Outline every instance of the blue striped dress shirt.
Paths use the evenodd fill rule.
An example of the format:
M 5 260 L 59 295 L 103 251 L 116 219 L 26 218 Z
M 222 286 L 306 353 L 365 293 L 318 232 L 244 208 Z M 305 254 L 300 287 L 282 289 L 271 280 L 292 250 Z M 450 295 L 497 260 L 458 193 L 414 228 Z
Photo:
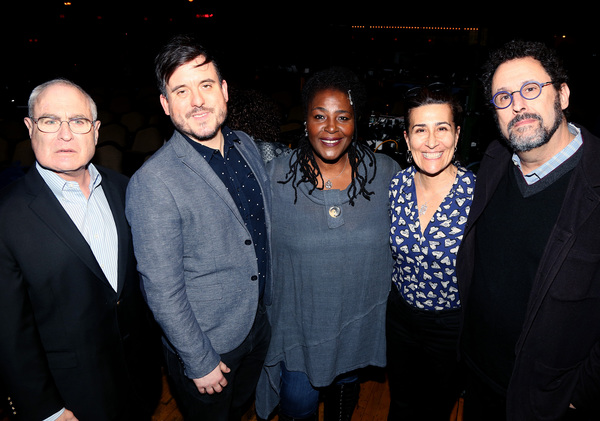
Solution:
M 583 141 L 580 130 L 575 126 L 569 123 L 569 131 L 576 136 L 572 141 L 548 161 L 532 172 L 528 174 L 524 174 L 524 178 L 528 185 L 532 185 L 543 178 L 557 168 L 569 158 L 574 155 L 583 143 Z M 512 159 L 514 164 L 522 170 L 520 160 L 516 153 L 514 153 Z
M 89 164 L 88 170 L 90 174 L 89 197 L 85 197 L 77 182 L 64 180 L 57 174 L 40 166 L 37 162 L 36 167 L 42 177 L 89 245 L 96 259 L 114 290 L 117 291 L 118 269 L 118 235 L 113 215 L 101 185 L 102 177 L 93 164 Z

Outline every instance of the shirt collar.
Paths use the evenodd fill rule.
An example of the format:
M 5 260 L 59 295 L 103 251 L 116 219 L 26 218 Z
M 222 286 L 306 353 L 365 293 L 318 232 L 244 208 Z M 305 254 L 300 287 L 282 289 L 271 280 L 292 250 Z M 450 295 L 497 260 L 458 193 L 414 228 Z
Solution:
M 64 191 L 71 188 L 76 182 L 64 180 L 56 172 L 43 168 L 36 160 L 36 168 L 41 176 L 54 194 L 58 197 L 62 197 Z M 87 169 L 90 175 L 90 181 L 89 188 L 91 192 L 101 184 L 102 176 L 91 162 Z M 79 186 L 77 186 L 78 190 Z
M 522 174 L 528 184 L 532 184 L 540 180 L 557 168 L 573 155 L 580 148 L 583 143 L 580 129 L 570 123 L 568 125 L 570 133 L 575 135 L 575 138 L 566 146 L 549 160 L 542 165 L 526 175 Z M 516 153 L 513 153 L 512 160 L 514 164 L 522 171 L 521 163 L 520 159 Z
M 208 161 L 213 157 L 218 150 L 210 148 L 204 145 L 200 142 L 195 141 L 185 134 L 180 132 L 185 139 L 191 144 L 194 149 L 198 152 Z M 221 130 L 224 137 L 224 142 L 223 153 L 226 158 L 227 152 L 234 146 L 234 142 L 239 144 L 239 139 L 233 130 L 229 129 L 227 126 L 223 126 Z

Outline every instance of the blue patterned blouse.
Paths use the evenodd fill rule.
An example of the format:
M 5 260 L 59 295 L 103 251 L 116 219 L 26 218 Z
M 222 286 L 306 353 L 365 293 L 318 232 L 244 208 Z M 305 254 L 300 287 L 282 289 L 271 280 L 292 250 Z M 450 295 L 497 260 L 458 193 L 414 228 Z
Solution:
M 457 254 L 472 201 L 475 184 L 475 175 L 470 171 L 458 166 L 457 175 L 451 190 L 444 199 L 426 228 L 425 233 L 421 232 L 414 180 L 415 170 L 412 166 L 401 171 L 392 179 L 390 189 L 391 215 L 391 230 L 390 241 L 395 262 L 393 270 L 392 280 L 407 303 L 416 308 L 427 310 L 442 310 L 460 307 L 455 267 Z

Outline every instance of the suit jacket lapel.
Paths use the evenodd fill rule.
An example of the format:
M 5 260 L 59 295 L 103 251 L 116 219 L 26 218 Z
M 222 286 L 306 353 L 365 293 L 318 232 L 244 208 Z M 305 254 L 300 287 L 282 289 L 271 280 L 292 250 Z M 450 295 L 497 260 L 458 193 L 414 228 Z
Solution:
M 120 296 L 124 285 L 127 272 L 128 261 L 131 257 L 129 254 L 131 243 L 131 236 L 129 227 L 125 215 L 125 210 L 124 197 L 120 192 L 118 187 L 106 175 L 103 171 L 100 171 L 102 176 L 102 183 L 103 191 L 110 207 L 116 227 L 118 238 L 118 276 L 117 295 Z
M 485 157 L 486 165 L 484 166 L 485 172 L 481 171 L 476 180 L 475 194 L 473 203 L 470 210 L 469 219 L 465 232 L 466 236 L 484 210 L 491 199 L 501 179 L 504 175 L 508 167 L 508 163 L 510 158 L 510 153 L 502 144 L 498 143 L 486 150 Z
M 212 169 L 203 157 L 198 154 L 183 136 L 179 132 L 175 131 L 169 142 L 173 142 L 173 147 L 178 156 L 182 161 L 186 165 L 200 177 L 215 191 L 216 195 L 224 201 L 241 224 L 245 227 L 245 224 L 237 206 L 226 187 L 218 176 Z
M 64 242 L 81 261 L 103 282 L 112 289 L 108 280 L 104 274 L 93 254 L 90 247 L 60 203 L 34 167 L 25 175 L 28 188 L 33 197 L 30 203 L 30 208 L 49 228 L 60 240 Z
M 575 241 L 575 234 L 579 228 L 597 208 L 600 204 L 600 197 L 595 189 L 600 186 L 600 174 L 597 163 L 600 157 L 594 145 L 598 143 L 598 139 L 591 139 L 587 132 L 584 136 L 584 149 L 581 163 L 574 169 L 566 193 L 556 224 L 549 238 L 537 271 L 532 290 L 536 294 L 531 296 L 523 331 L 527 333 L 543 301 L 554 281 L 556 276 Z M 516 349 L 520 349 L 526 335 L 522 335 Z M 591 141 L 586 144 L 585 139 Z
M 270 229 L 270 218 L 271 196 L 271 191 L 266 174 L 266 170 L 263 159 L 260 155 L 260 153 L 256 147 L 254 155 L 250 149 L 249 142 L 255 143 L 249 136 L 246 136 L 247 142 L 242 140 L 245 134 L 242 132 L 237 134 L 240 138 L 240 141 L 238 150 L 250 167 L 258 182 L 262 193 L 267 220 L 267 228 Z

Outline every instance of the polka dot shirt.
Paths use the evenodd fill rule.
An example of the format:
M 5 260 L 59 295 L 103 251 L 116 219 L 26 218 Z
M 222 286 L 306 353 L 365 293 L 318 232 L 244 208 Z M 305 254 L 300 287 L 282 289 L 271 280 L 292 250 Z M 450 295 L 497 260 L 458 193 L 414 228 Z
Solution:
M 240 141 L 232 130 L 223 127 L 224 142 L 223 155 L 218 151 L 205 146 L 188 138 L 187 139 L 206 160 L 224 184 L 237 206 L 239 211 L 252 238 L 256 253 L 259 272 L 259 281 L 261 297 L 264 290 L 268 265 L 268 243 L 266 227 L 264 203 L 260 186 L 254 174 L 236 146 Z

